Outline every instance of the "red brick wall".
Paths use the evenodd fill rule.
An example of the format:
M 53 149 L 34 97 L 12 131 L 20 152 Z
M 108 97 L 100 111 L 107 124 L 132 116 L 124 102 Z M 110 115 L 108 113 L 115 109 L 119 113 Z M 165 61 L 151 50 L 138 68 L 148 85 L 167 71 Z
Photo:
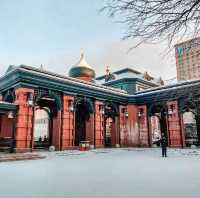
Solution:
M 12 137 L 13 129 L 13 119 L 8 119 L 8 117 L 6 113 L 5 115 L 1 115 L 0 118 L 1 119 L 0 124 L 1 128 L 0 133 L 0 137 Z
M 126 147 L 128 144 L 128 133 L 126 123 L 128 118 L 125 117 L 125 113 L 122 111 L 126 110 L 126 106 L 120 106 L 120 143 L 121 147 Z
M 99 105 L 103 105 L 103 102 L 97 101 L 95 101 L 95 144 L 96 148 L 104 147 L 104 133 L 103 118 L 104 120 L 102 113 L 101 115 Z
M 128 105 L 127 108 L 128 113 L 128 117 L 126 118 L 120 110 L 121 115 L 120 116 L 120 131 L 121 145 L 124 146 L 131 146 L 135 147 L 140 146 L 145 147 L 149 146 L 149 136 L 148 125 L 147 114 L 147 110 L 146 106 L 140 106 L 132 105 Z M 142 113 L 141 117 L 138 117 L 138 113 L 142 108 Z M 125 108 L 121 106 L 120 109 Z
M 57 116 L 53 118 L 52 134 L 52 145 L 56 147 L 55 148 L 56 150 L 60 150 L 61 149 L 60 145 L 61 141 L 60 143 L 61 137 L 61 111 L 58 111 L 57 114 Z
M 138 118 L 138 126 L 139 126 L 138 128 L 139 132 L 138 130 L 139 136 L 139 146 L 144 147 L 148 147 L 149 145 L 149 135 L 148 124 L 147 109 L 146 105 L 142 105 L 144 106 L 138 106 L 138 114 L 142 109 L 142 113 L 140 118 Z
M 111 129 L 111 143 L 112 147 L 115 147 L 117 143 L 117 130 L 118 120 L 116 116 L 115 121 L 112 122 Z
M 127 108 L 128 113 L 128 117 L 126 121 L 125 140 L 127 144 L 127 146 L 138 146 L 139 142 L 139 141 L 138 137 L 139 139 L 138 126 L 137 110 L 137 106 L 133 105 L 128 105 Z
M 86 140 L 90 142 L 90 145 L 94 145 L 94 114 L 90 114 L 90 118 L 87 122 L 86 120 Z
M 74 97 L 65 95 L 63 97 L 63 104 L 62 121 L 62 130 L 61 143 L 62 147 L 61 150 L 64 150 L 72 147 L 73 145 L 74 127 L 74 112 L 71 112 L 69 108 L 73 103 L 74 101 Z
M 182 145 L 183 140 L 182 137 L 181 124 L 181 120 L 179 115 L 178 106 L 178 102 L 176 101 L 172 101 L 167 103 L 169 109 L 170 109 L 172 104 L 173 106 L 173 111 L 172 115 L 168 115 L 168 131 L 169 145 L 172 147 L 181 147 Z
M 120 116 L 116 116 L 115 119 L 113 131 L 114 140 L 113 141 L 113 146 L 116 146 L 120 144 Z

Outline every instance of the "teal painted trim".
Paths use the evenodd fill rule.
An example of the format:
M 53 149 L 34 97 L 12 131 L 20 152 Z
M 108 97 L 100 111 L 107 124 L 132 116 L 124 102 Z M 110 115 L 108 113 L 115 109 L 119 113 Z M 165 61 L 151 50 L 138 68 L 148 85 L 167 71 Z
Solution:
M 122 95 L 118 95 L 117 93 L 113 94 L 112 92 L 110 93 L 108 89 L 107 91 L 101 90 L 95 90 L 99 88 L 97 87 L 88 87 L 83 84 L 83 87 L 81 83 L 77 84 L 73 84 L 69 82 L 64 81 L 61 79 L 51 79 L 47 76 L 41 76 L 37 74 L 34 74 L 30 72 L 19 70 L 15 70 L 15 72 L 9 73 L 11 74 L 7 76 L 7 78 L 2 81 L 0 79 L 0 85 L 3 85 L 0 87 L 0 91 L 4 90 L 8 90 L 11 87 L 15 87 L 13 88 L 19 87 L 38 88 L 44 88 L 46 89 L 58 91 L 63 93 L 64 92 L 70 92 L 70 96 L 72 94 L 76 95 L 78 94 L 83 95 L 89 97 L 105 99 L 117 101 L 121 103 L 125 103 L 127 99 L 127 98 Z
M 196 80 L 180 83 L 173 85 L 165 86 L 140 92 L 130 95 L 122 94 L 121 92 L 117 92 L 113 93 L 112 91 L 108 89 L 104 90 L 96 85 L 84 84 L 83 82 L 76 81 L 76 82 L 72 79 L 68 78 L 64 79 L 64 77 L 55 74 L 57 78 L 53 78 L 52 74 L 47 73 L 38 73 L 31 70 L 26 70 L 14 69 L 1 78 L 0 79 L 0 91 L 1 93 L 10 89 L 11 88 L 23 87 L 34 88 L 45 88 L 45 89 L 57 91 L 61 93 L 70 93 L 70 95 L 80 95 L 95 99 L 96 98 L 103 101 L 113 101 L 120 104 L 148 104 L 153 103 L 159 101 L 164 101 L 175 100 L 181 98 L 188 97 L 188 94 L 191 93 L 195 95 L 199 94 L 200 86 L 200 80 Z
M 0 101 L 0 111 L 12 111 L 16 112 L 18 110 L 18 106 L 14 104 L 8 103 L 1 103 Z

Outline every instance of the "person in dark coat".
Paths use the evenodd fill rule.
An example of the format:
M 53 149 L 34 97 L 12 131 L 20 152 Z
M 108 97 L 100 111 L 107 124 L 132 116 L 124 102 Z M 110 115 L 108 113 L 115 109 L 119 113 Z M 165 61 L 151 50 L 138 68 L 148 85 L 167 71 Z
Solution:
M 162 134 L 161 139 L 161 143 L 162 153 L 162 157 L 167 157 L 167 139 L 164 134 Z

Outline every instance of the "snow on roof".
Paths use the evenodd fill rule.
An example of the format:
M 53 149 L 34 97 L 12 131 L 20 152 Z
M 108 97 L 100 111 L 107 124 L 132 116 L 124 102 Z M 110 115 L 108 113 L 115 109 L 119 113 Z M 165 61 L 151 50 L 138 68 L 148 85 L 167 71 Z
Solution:
M 0 101 L 0 104 L 4 104 L 17 106 L 17 104 L 7 102 L 3 101 Z
M 128 95 L 126 91 L 119 89 L 105 86 L 96 84 L 91 82 L 89 82 L 82 80 L 70 77 L 63 76 L 55 73 L 44 70 L 38 69 L 34 67 L 22 65 L 17 67 L 16 66 L 15 70 L 18 70 L 30 72 L 38 75 L 50 78 L 56 80 L 60 80 L 64 82 L 67 82 L 73 84 L 79 85 L 81 86 L 90 88 L 98 90 L 103 91 L 110 93 L 121 95 L 125 95 L 124 96 Z M 5 77 L 4 75 L 2 78 Z
M 127 94 L 127 92 L 123 90 L 106 86 L 97 84 L 96 83 L 88 82 L 82 80 L 64 76 L 54 73 L 44 70 L 38 69 L 34 67 L 22 65 L 15 68 L 11 71 L 10 71 L 0 78 L 0 80 L 1 80 L 7 76 L 10 72 L 17 70 L 29 72 L 37 75 L 47 77 L 51 79 L 58 80 L 65 82 L 72 83 L 70 84 L 78 85 L 89 88 L 107 92 L 124 96 L 131 96 L 129 97 L 137 96 L 141 96 L 148 95 L 154 93 L 159 93 L 170 90 L 178 89 L 182 88 L 187 87 L 198 85 L 200 84 L 200 79 L 194 79 L 190 80 L 180 81 L 176 83 L 165 85 L 158 87 L 150 88 L 145 90 L 139 91 L 136 93 L 132 95 Z M 10 103 L 0 101 L 0 103 L 8 104 L 12 104 Z
M 111 74 L 114 75 L 115 79 L 110 80 L 107 82 L 105 82 L 106 75 L 101 76 L 96 78 L 96 81 L 100 82 L 98 83 L 100 84 L 104 84 L 117 81 L 118 80 L 127 78 L 132 79 L 130 78 L 135 78 L 148 82 L 153 83 L 157 85 L 159 85 L 159 82 L 158 84 L 157 79 L 153 78 L 151 79 L 153 80 L 148 80 L 144 78 L 144 74 L 135 70 L 134 70 L 130 68 L 124 68 L 126 69 L 122 69 L 114 72 Z
M 161 93 L 161 92 L 173 90 L 187 87 L 190 87 L 192 83 L 193 86 L 198 85 L 200 84 L 200 79 L 194 79 L 190 80 L 180 81 L 177 83 L 166 85 L 164 85 L 159 87 L 146 89 L 146 90 L 139 91 L 133 95 L 137 96 L 142 96 L 154 93 Z
M 141 72 L 134 70 L 130 68 L 123 68 L 125 69 L 121 69 L 114 72 L 112 72 L 112 74 L 117 76 L 118 75 L 128 73 L 137 74 L 141 74 Z M 101 80 L 106 78 L 106 75 L 104 75 L 97 77 L 96 80 Z

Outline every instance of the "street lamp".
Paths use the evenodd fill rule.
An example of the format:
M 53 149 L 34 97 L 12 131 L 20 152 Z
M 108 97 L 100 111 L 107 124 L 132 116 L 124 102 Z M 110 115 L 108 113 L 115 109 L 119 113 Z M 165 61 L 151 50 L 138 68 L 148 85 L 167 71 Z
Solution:
M 168 110 L 168 115 L 171 116 L 172 116 L 172 113 L 173 115 L 176 111 L 174 107 L 174 105 L 170 105 L 169 109 Z
M 122 108 L 121 113 L 123 113 L 126 118 L 128 118 L 129 114 L 127 110 L 127 108 Z
M 173 113 L 172 109 L 170 108 L 168 111 L 168 115 L 170 115 L 170 117 Z
M 70 101 L 69 111 L 72 112 L 74 112 L 74 105 L 73 101 Z
M 101 105 L 99 107 L 100 114 L 103 115 L 105 114 L 104 107 L 105 106 Z
M 143 111 L 144 111 L 141 107 L 138 112 L 138 140 L 139 148 L 141 146 L 140 143 L 141 145 L 140 138 L 140 130 L 141 124 L 140 126 L 141 119 L 144 113 Z
M 31 93 L 29 93 L 28 98 L 28 104 L 29 106 L 33 106 L 34 103 L 33 98 L 33 94 Z
M 8 114 L 8 119 L 13 119 L 14 117 L 14 115 L 12 111 L 9 111 Z
M 126 109 L 125 113 L 124 113 L 126 118 L 128 118 L 129 115 L 127 110 Z
M 138 117 L 141 118 L 143 115 L 143 109 L 139 109 L 138 113 Z

